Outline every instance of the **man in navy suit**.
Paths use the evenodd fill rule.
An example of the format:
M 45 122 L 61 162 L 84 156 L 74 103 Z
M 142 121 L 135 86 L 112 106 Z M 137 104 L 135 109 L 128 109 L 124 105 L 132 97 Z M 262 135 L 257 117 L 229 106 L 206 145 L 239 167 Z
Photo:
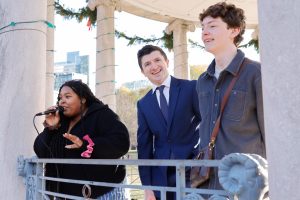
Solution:
M 194 157 L 195 147 L 197 146 L 199 139 L 198 127 L 200 120 L 198 105 L 198 99 L 196 89 L 196 81 L 183 80 L 175 78 L 169 75 L 168 68 L 169 61 L 164 51 L 159 47 L 151 45 L 146 45 L 137 52 L 138 61 L 141 71 L 150 81 L 154 87 L 142 98 L 137 102 L 138 122 L 137 143 L 138 159 L 191 159 Z M 140 178 L 143 185 L 162 186 L 168 186 L 172 187 L 176 186 L 176 176 L 174 167 L 140 166 L 139 168 Z M 160 194 L 151 190 L 145 190 L 145 200 L 155 200 L 160 199 Z M 167 200 L 176 199 L 174 193 L 167 193 Z

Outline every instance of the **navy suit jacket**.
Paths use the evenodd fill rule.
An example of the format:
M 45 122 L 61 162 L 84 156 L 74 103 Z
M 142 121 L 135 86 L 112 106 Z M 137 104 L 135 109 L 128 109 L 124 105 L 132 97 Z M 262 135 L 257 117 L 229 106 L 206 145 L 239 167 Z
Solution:
M 137 142 L 138 158 L 141 159 L 189 159 L 193 158 L 194 148 L 199 139 L 198 126 L 200 121 L 200 117 L 198 105 L 198 99 L 196 89 L 196 81 L 193 81 L 177 79 L 171 76 L 171 80 L 169 98 L 169 102 L 168 121 L 166 122 L 160 109 L 156 95 L 151 90 L 141 99 L 137 102 L 138 122 Z M 167 167 L 160 167 L 140 166 L 139 168 L 140 178 L 143 185 L 167 186 Z

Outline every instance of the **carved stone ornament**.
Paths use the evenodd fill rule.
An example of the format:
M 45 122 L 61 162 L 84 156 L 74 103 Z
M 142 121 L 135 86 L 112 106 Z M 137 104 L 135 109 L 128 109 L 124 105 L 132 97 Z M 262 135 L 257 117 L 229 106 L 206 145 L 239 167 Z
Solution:
M 30 176 L 28 177 L 27 177 L 25 185 L 26 185 L 26 199 L 29 200 L 34 200 L 36 189 L 36 181 L 35 177 Z
M 234 153 L 226 156 L 222 159 L 219 168 L 218 174 L 220 183 L 225 190 L 232 195 L 232 198 L 242 200 L 263 200 L 264 196 L 268 191 L 268 166 L 266 160 L 260 156 L 255 154 L 250 154 Z
M 26 175 L 25 167 L 26 163 L 23 155 L 19 155 L 21 156 L 18 156 L 17 161 L 17 171 L 19 176 L 25 177 Z
M 189 193 L 191 194 L 187 194 L 184 198 L 184 200 L 204 200 L 204 199 L 201 195 L 194 193 Z
M 184 199 L 185 200 L 206 200 L 200 195 L 195 193 L 191 193 L 191 194 L 186 195 Z M 229 200 L 229 198 L 217 195 L 213 195 L 207 200 Z

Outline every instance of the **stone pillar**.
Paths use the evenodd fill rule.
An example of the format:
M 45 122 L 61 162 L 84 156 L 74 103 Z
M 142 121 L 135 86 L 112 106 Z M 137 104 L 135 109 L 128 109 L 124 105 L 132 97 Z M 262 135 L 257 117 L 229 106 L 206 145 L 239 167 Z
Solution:
M 188 62 L 187 37 L 186 35 L 188 31 L 195 31 L 195 25 L 192 23 L 183 20 L 177 19 L 176 20 L 169 24 L 166 28 L 166 33 L 170 34 L 171 33 L 173 32 L 173 41 L 174 61 L 174 76 L 178 78 L 187 79 L 191 78 L 190 77 L 190 72 Z
M 2 179 L 0 182 L 0 189 L 1 199 L 25 199 L 25 186 L 22 178 L 17 175 L 17 159 L 19 155 L 24 155 L 24 157 L 30 157 L 34 155 L 33 150 L 33 143 L 37 134 L 32 123 L 34 114 L 45 109 L 45 99 L 46 37 L 47 25 L 45 25 L 47 1 L 33 0 L 29 2 L 21 0 L 15 1 L 0 1 L 0 100 L 0 172 Z M 37 119 L 36 125 L 41 131 L 41 120 Z
M 299 35 L 300 31 L 300 14 L 297 8 L 300 8 L 300 0 L 281 1 L 265 0 L 263 1 L 258 1 L 259 18 L 260 54 L 261 56 L 262 70 L 264 108 L 267 155 L 267 159 L 269 164 L 269 175 L 270 199 L 275 200 L 289 199 L 290 200 L 296 200 L 300 199 L 300 193 L 299 189 L 300 181 L 300 172 L 299 168 L 300 164 L 300 128 L 299 124 L 300 120 L 300 88 L 299 81 L 300 69 L 299 65 L 300 61 L 300 39 Z
M 114 12 L 116 5 L 115 1 L 111 0 L 89 0 L 88 7 L 92 10 L 97 9 L 97 28 L 96 47 L 97 51 L 96 60 L 96 96 L 106 104 L 108 104 L 112 110 L 116 111 L 116 105 L 115 82 L 115 37 L 114 16 Z
M 47 30 L 47 34 L 46 53 L 46 90 L 45 97 L 46 95 L 45 103 L 45 107 L 47 108 L 52 105 L 56 102 L 53 102 L 54 96 L 53 98 L 54 84 L 54 79 L 55 81 L 54 72 L 54 29 L 48 27 Z M 54 0 L 47 0 L 47 21 L 53 24 L 54 24 Z

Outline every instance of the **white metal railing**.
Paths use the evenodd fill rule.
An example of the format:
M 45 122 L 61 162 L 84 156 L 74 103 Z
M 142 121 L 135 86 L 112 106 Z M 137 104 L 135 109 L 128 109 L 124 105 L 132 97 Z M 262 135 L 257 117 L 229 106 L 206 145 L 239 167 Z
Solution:
M 186 188 L 185 183 L 186 183 L 185 170 L 186 167 L 197 166 L 201 165 L 206 166 L 216 167 L 219 165 L 219 161 L 215 160 L 205 160 L 201 161 L 189 160 L 150 160 L 142 159 L 144 160 L 128 159 L 46 159 L 30 158 L 24 159 L 21 155 L 18 160 L 19 175 L 25 177 L 26 193 L 26 200 L 38 200 L 43 199 L 43 196 L 47 195 L 51 195 L 64 198 L 75 199 L 86 199 L 83 197 L 79 197 L 56 193 L 45 190 L 45 181 L 48 180 L 63 182 L 74 183 L 86 185 L 104 186 L 111 187 L 118 187 L 130 189 L 143 190 L 151 189 L 150 190 L 160 191 L 162 200 L 166 200 L 166 192 L 175 192 L 177 199 L 184 199 L 186 193 L 190 193 L 209 194 L 228 195 L 228 193 L 222 190 L 214 190 L 202 189 Z M 118 184 L 112 183 L 77 180 L 50 177 L 46 177 L 43 172 L 43 167 L 45 163 L 68 164 L 78 164 L 101 165 L 115 165 L 138 166 L 172 166 L 176 167 L 176 187 L 142 186 L 144 185 L 130 184 Z
M 20 176 L 24 177 L 26 189 L 26 200 L 37 200 L 48 199 L 47 195 L 75 200 L 90 199 L 84 194 L 80 197 L 47 191 L 45 185 L 47 180 L 80 184 L 88 186 L 84 189 L 88 189 L 90 185 L 109 187 L 118 187 L 130 190 L 150 190 L 159 191 L 161 195 L 161 200 L 166 200 L 166 192 L 176 192 L 176 200 L 202 200 L 202 194 L 214 195 L 209 199 L 218 200 L 231 199 L 248 200 L 261 199 L 268 190 L 267 177 L 267 162 L 262 158 L 256 155 L 250 154 L 239 154 L 237 153 L 226 156 L 221 160 L 149 160 L 143 159 L 139 160 L 135 159 L 39 159 L 35 157 L 29 158 L 25 158 L 19 155 L 18 162 L 18 172 Z M 176 167 L 176 187 L 144 186 L 137 183 L 122 183 L 118 184 L 105 182 L 99 182 L 84 180 L 80 180 L 46 177 L 44 174 L 44 163 L 63 164 L 78 164 L 101 165 L 121 165 L 138 167 L 139 166 L 171 166 Z M 202 166 L 219 167 L 219 170 L 229 170 L 222 174 L 229 177 L 222 177 L 221 184 L 226 190 L 215 190 L 192 188 L 186 187 L 185 169 L 192 166 Z M 240 177 L 235 176 L 233 173 L 238 173 Z M 251 186 L 240 184 L 246 184 L 251 182 Z M 242 191 L 238 191 L 237 188 L 242 188 Z M 254 170 L 250 174 L 248 170 Z M 127 171 L 127 176 L 131 175 Z M 257 197 L 253 198 L 255 194 Z

